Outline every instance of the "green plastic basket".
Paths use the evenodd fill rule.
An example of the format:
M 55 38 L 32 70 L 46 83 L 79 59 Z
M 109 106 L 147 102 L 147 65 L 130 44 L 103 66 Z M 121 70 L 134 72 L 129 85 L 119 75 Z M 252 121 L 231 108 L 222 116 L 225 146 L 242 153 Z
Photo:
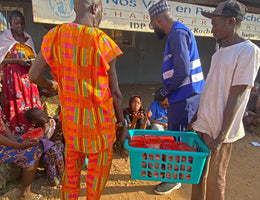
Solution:
M 178 182 L 183 183 L 198 184 L 207 158 L 210 152 L 208 148 L 197 134 L 193 132 L 162 131 L 150 130 L 145 130 L 133 129 L 129 130 L 130 136 L 143 135 L 173 136 L 176 142 L 183 142 L 196 149 L 197 152 L 183 151 L 164 150 L 160 149 L 154 149 L 131 147 L 128 140 L 125 141 L 125 147 L 129 152 L 130 159 L 131 173 L 132 179 L 143 180 L 155 181 L 168 182 Z

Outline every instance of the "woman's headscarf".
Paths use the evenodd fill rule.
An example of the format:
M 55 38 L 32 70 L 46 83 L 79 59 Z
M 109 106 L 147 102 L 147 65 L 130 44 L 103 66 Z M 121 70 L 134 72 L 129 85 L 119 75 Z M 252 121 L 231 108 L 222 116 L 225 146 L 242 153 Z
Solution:
M 130 115 L 133 115 L 133 110 L 132 112 L 131 105 L 132 103 L 136 97 L 140 99 L 141 100 L 141 104 L 142 102 L 142 98 L 140 96 L 136 95 L 132 96 L 131 96 L 129 100 L 129 107 L 124 109 L 124 111 Z M 141 105 L 141 106 L 139 110 L 141 112 L 145 112 L 144 107 L 143 109 L 143 104 L 142 103 Z

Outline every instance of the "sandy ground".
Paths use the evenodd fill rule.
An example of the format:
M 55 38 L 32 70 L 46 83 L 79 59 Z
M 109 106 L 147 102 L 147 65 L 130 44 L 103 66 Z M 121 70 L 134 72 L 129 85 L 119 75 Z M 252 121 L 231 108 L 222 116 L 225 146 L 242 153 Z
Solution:
M 251 144 L 251 142 L 256 142 L 260 143 L 260 139 L 259 135 L 260 131 L 260 127 L 249 127 L 246 132 L 246 136 L 242 139 L 233 144 L 233 151 L 227 175 L 226 200 L 256 200 L 260 198 L 260 147 L 256 147 Z M 131 174 L 129 158 L 126 155 L 119 152 L 115 152 L 110 177 L 102 196 L 100 200 L 116 200 L 120 199 L 125 200 L 186 200 L 190 199 L 191 189 L 191 184 L 185 184 L 179 189 L 168 195 L 156 195 L 153 191 L 154 187 L 160 182 L 142 181 L 131 179 Z M 153 99 L 151 95 L 153 91 L 159 87 L 158 85 L 150 85 L 148 86 L 120 86 L 121 89 L 124 96 L 124 107 L 128 106 L 128 100 L 131 95 L 136 94 L 143 97 L 144 107 L 147 108 Z M 51 187 L 46 184 L 45 176 L 41 175 L 41 176 L 38 175 L 33 183 L 33 191 L 44 195 L 49 200 L 59 200 L 60 186 Z M 11 190 L 1 197 L 0 200 L 15 200 L 15 199 L 21 184 L 17 183 L 13 185 Z M 86 189 L 85 179 L 86 171 L 82 171 L 80 200 L 86 199 L 85 194 L 85 187 Z

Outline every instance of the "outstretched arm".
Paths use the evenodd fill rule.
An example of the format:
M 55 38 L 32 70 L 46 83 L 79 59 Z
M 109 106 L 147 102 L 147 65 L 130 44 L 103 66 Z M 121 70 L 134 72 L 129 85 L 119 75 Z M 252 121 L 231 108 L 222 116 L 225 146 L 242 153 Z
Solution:
M 151 118 L 149 119 L 152 125 L 153 124 L 158 124 L 164 126 L 166 129 L 168 127 L 168 123 L 157 120 Z
M 5 134 L 5 135 L 0 134 L 0 145 L 2 145 L 10 147 L 17 149 L 25 148 L 26 147 L 30 147 L 35 145 L 39 142 L 35 140 L 30 140 L 28 139 L 21 142 L 18 142 L 13 135 L 8 127 L 4 124 Z

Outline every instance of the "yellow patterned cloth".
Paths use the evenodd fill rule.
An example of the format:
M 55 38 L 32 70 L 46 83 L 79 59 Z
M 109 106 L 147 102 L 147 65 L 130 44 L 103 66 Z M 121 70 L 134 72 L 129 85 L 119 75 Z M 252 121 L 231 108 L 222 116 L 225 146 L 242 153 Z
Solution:
M 53 118 L 57 119 L 59 115 L 60 107 L 60 103 L 58 95 L 54 95 L 56 96 L 47 97 L 45 96 L 41 96 L 41 100 L 44 112 L 50 117 Z

